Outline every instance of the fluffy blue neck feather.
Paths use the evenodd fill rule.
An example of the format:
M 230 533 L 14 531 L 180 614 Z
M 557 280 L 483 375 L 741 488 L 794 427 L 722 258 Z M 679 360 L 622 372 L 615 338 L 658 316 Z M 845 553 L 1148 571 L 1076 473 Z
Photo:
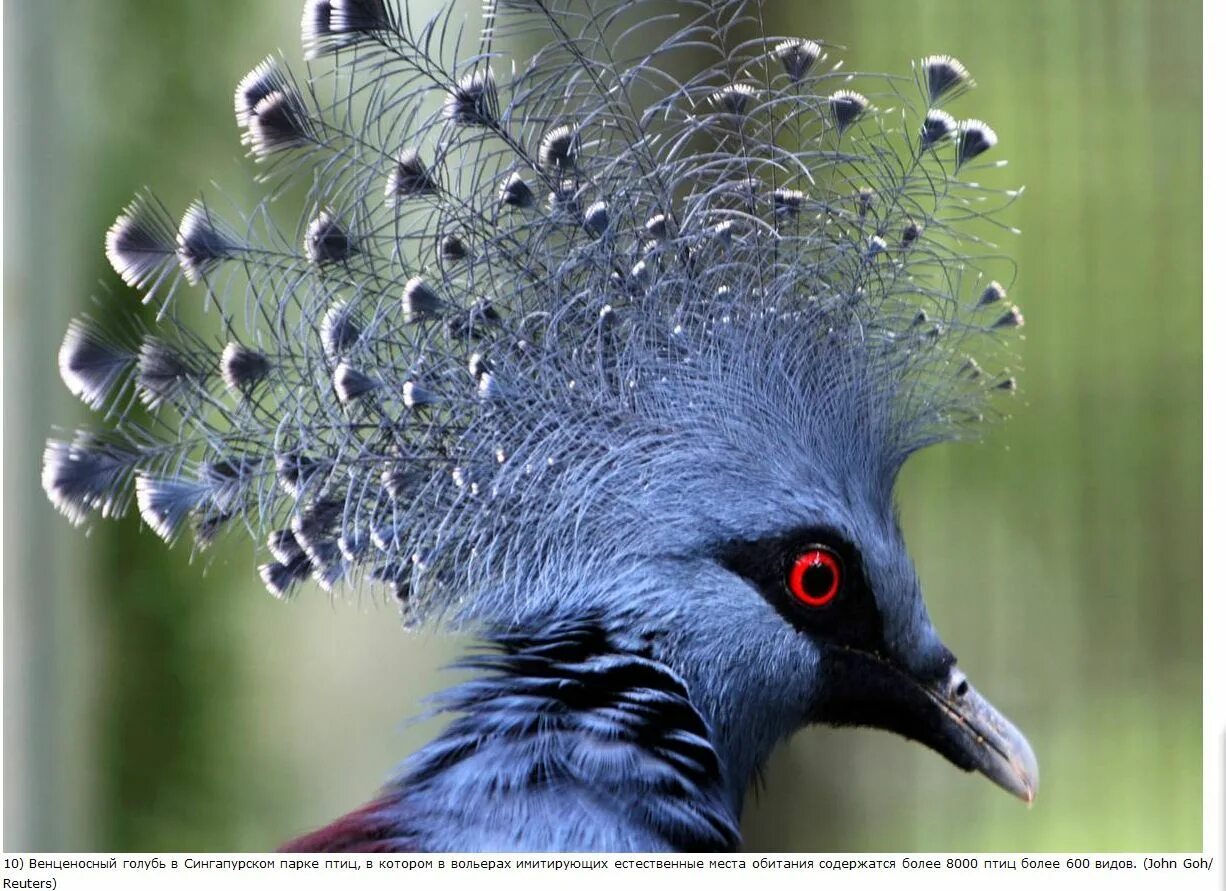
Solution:
M 438 704 L 457 718 L 439 738 L 412 756 L 379 800 L 288 846 L 290 850 L 543 851 L 723 851 L 739 846 L 737 809 L 708 725 L 690 699 L 686 685 L 672 670 L 648 655 L 614 647 L 602 626 L 586 621 L 555 624 L 530 636 L 500 635 L 490 639 L 491 649 L 468 658 L 462 665 L 482 671 L 479 676 L 440 695 Z

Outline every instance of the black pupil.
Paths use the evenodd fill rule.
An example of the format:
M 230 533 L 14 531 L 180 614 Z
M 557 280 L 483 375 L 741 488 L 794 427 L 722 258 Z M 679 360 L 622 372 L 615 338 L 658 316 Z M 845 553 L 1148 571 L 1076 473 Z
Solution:
M 812 598 L 819 599 L 826 596 L 830 593 L 835 581 L 834 571 L 828 563 L 824 560 L 815 563 L 806 569 L 802 578 L 802 583 L 805 593 Z

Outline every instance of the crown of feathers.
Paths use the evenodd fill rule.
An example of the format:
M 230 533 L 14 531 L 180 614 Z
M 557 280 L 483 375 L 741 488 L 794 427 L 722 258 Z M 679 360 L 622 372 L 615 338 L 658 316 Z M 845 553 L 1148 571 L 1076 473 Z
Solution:
M 927 56 L 905 77 L 846 73 L 819 41 L 763 37 L 759 6 L 746 0 L 610 4 L 606 9 L 555 0 L 488 0 L 476 34 L 449 7 L 421 23 L 387 0 L 310 0 L 301 23 L 310 75 L 299 78 L 270 56 L 238 83 L 236 119 L 268 197 L 248 214 L 225 220 L 203 199 L 192 202 L 178 224 L 152 194 L 139 194 L 106 234 L 106 253 L 117 273 L 159 311 L 148 329 L 99 317 L 73 320 L 58 357 L 64 383 L 104 420 L 102 431 L 79 431 L 47 444 L 42 485 L 71 520 L 122 514 L 134 496 L 144 523 L 168 542 L 190 531 L 200 546 L 233 527 L 265 541 L 264 585 L 280 598 L 311 576 L 325 587 L 368 579 L 389 585 L 409 621 L 532 577 L 557 558 L 559 537 L 587 524 L 606 536 L 656 507 L 683 523 L 662 490 L 685 491 L 717 424 L 779 407 L 788 388 L 889 476 L 917 448 L 962 434 L 992 412 L 992 394 L 1016 388 L 995 344 L 1024 321 L 996 277 L 1011 283 L 1011 267 L 989 240 L 1016 194 L 975 182 L 998 138 L 985 122 L 956 118 L 945 108 L 973 84 L 965 67 L 949 56 Z M 206 337 L 178 309 L 188 290 L 202 292 L 218 330 Z M 299 219 L 283 220 L 276 198 L 307 193 Z

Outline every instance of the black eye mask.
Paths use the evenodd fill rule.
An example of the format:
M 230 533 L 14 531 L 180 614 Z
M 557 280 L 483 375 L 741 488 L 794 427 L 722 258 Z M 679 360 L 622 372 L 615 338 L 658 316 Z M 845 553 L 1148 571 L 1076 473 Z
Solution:
M 726 568 L 751 582 L 768 602 L 792 625 L 818 642 L 874 651 L 882 650 L 884 643 L 881 615 L 866 576 L 859 553 L 845 538 L 828 528 L 807 528 L 773 538 L 728 542 L 719 552 L 718 559 Z M 795 594 L 790 583 L 797 569 L 812 561 L 804 559 L 819 548 L 838 558 L 838 591 L 822 605 L 814 606 Z

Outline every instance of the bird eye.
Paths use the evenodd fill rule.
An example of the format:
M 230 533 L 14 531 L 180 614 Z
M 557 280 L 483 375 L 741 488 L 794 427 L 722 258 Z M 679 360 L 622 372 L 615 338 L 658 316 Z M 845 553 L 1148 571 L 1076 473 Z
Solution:
M 789 587 L 793 596 L 804 605 L 811 607 L 824 607 L 833 601 L 840 591 L 842 579 L 842 562 L 832 550 L 816 547 L 798 554 L 789 573 Z

